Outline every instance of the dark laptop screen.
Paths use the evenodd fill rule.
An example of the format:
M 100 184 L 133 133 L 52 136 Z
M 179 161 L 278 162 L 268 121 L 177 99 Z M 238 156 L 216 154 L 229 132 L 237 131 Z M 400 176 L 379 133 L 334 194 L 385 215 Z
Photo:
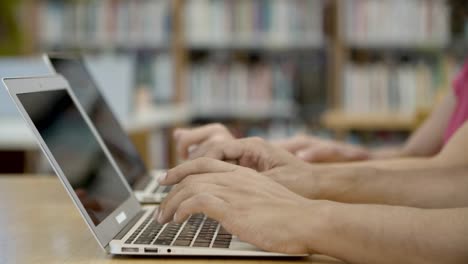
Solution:
M 49 58 L 57 73 L 61 74 L 66 78 L 78 100 L 84 108 L 112 155 L 117 164 L 131 186 L 135 189 L 140 189 L 144 187 L 148 179 L 147 176 L 148 171 L 138 152 L 128 136 L 121 126 L 108 105 L 102 96 L 95 83 L 81 59 L 67 58 Z
M 124 184 L 97 141 L 89 127 L 68 94 L 65 90 L 56 90 L 18 94 L 18 98 L 45 142 L 47 146 L 79 198 L 95 225 L 97 225 L 122 204 L 130 195 Z

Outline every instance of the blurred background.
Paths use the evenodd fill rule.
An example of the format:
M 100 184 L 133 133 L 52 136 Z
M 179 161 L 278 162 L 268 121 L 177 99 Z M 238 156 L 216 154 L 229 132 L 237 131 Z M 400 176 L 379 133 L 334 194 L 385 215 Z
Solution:
M 237 136 L 261 136 L 267 138 L 282 138 L 303 132 L 373 146 L 400 144 L 425 118 L 439 99 L 451 86 L 451 82 L 468 53 L 468 4 L 464 0 L 100 0 L 1 0 L 0 5 L 0 77 L 49 74 L 48 70 L 39 57 L 44 52 L 78 52 L 85 55 L 88 67 L 117 116 L 128 130 L 148 165 L 157 168 L 166 168 L 177 163 L 170 131 L 175 127 L 219 122 L 229 126 Z M 4 89 L 0 86 L 0 173 L 17 172 L 49 172 L 36 143 Z

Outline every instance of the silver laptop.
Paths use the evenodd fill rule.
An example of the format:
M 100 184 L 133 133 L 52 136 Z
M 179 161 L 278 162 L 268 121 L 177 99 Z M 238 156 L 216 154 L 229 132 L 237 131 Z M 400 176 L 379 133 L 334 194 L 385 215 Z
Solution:
M 96 83 L 89 72 L 83 59 L 79 56 L 57 54 L 48 56 L 44 54 L 43 59 L 52 72 L 62 75 L 68 82 L 76 97 L 81 104 L 87 101 L 88 107 L 85 109 L 97 131 L 112 155 L 117 165 L 132 188 L 138 200 L 143 203 L 159 203 L 167 194 L 170 190 L 172 186 L 159 186 L 157 179 L 164 171 L 160 170 L 154 171 L 149 171 L 143 161 L 134 145 L 122 127 L 111 109 L 102 95 Z
M 153 213 L 156 207 L 152 206 L 142 207 L 136 198 L 106 145 L 86 113 L 89 108 L 93 106 L 93 101 L 83 100 L 79 103 L 63 77 L 58 75 L 49 77 L 9 78 L 3 80 L 14 102 L 35 135 L 40 146 L 100 245 L 110 254 L 135 255 L 248 256 L 295 256 L 262 251 L 250 244 L 241 241 L 229 233 L 215 221 L 200 214 L 194 215 L 182 224 L 170 223 L 162 225 L 154 220 Z

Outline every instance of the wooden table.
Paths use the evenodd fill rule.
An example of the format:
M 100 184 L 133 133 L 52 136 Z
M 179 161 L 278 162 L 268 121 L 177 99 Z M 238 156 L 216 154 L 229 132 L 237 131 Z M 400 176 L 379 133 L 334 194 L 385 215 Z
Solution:
M 293 260 L 289 259 L 282 260 L 268 259 L 182 258 L 132 258 L 111 256 L 102 251 L 90 232 L 59 181 L 57 177 L 47 176 L 34 176 L 16 175 L 0 176 L 0 263 L 91 263 L 95 264 L 102 263 L 153 263 L 157 262 L 166 263 L 244 263 L 248 264 L 255 263 L 291 263 L 336 264 L 343 263 L 330 258 L 319 256 Z

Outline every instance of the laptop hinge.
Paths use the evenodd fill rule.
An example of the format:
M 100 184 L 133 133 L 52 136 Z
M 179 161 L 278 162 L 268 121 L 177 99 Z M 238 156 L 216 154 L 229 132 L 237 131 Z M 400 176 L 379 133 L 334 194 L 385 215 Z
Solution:
M 130 230 L 137 222 L 143 215 L 146 211 L 147 210 L 142 210 L 132 218 L 120 232 L 116 235 L 114 239 L 119 240 L 121 240 Z

